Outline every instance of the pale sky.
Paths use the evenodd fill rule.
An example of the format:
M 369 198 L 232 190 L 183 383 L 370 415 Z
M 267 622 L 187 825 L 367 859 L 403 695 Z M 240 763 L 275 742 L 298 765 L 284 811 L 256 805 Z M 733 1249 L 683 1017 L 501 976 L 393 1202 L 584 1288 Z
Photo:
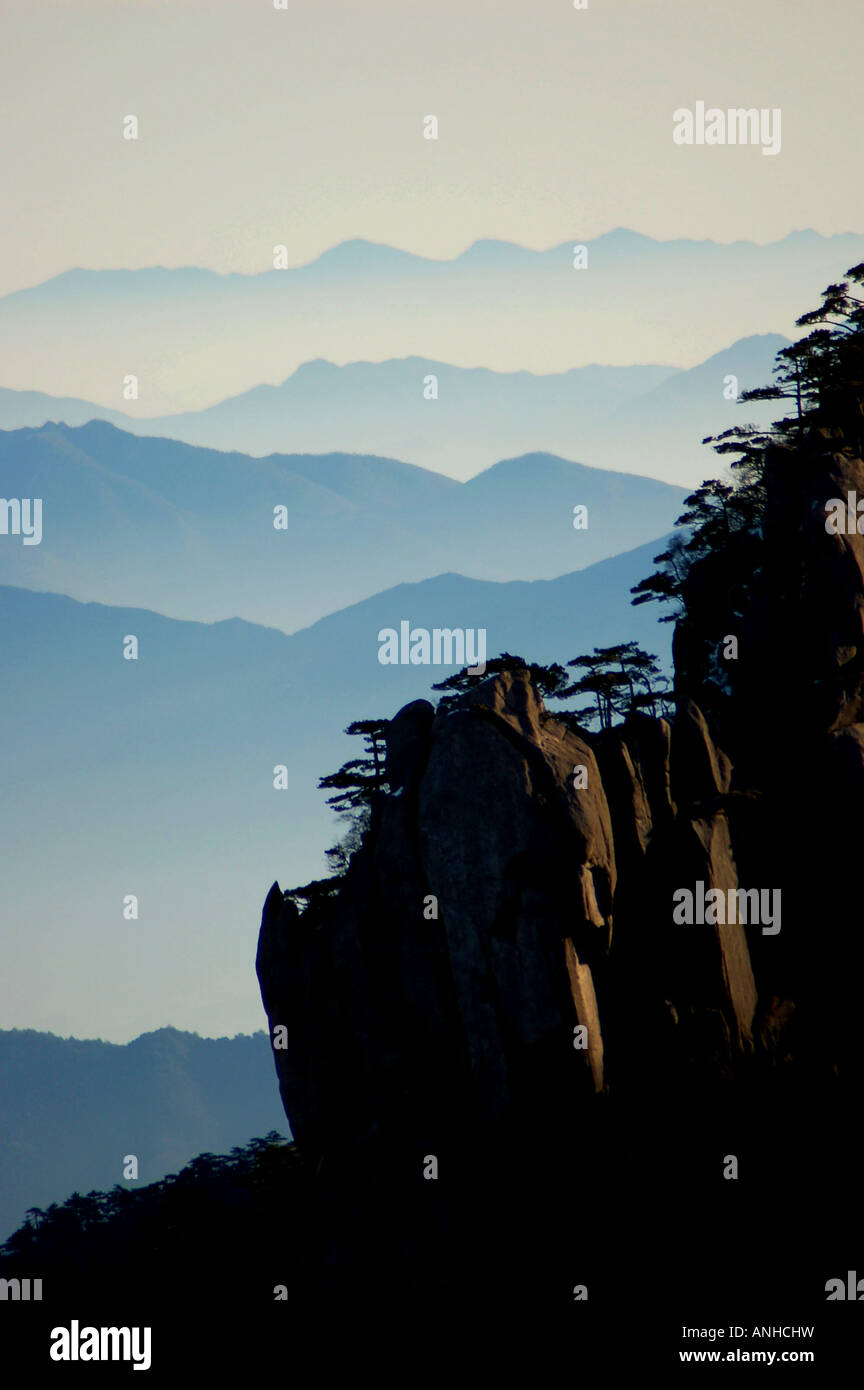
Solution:
M 730 0 L 716 5 L 687 0 L 593 0 L 585 11 L 566 0 L 293 0 L 277 11 L 272 0 L 3 0 L 0 88 L 6 134 L 0 161 L 6 215 L 0 228 L 0 293 L 37 283 L 71 267 L 198 266 L 248 272 L 270 268 L 273 244 L 286 244 L 291 264 L 306 263 L 337 242 L 360 236 L 435 257 L 451 258 L 479 237 L 503 238 L 538 249 L 626 226 L 658 238 L 771 241 L 806 225 L 826 234 L 864 229 L 859 160 L 864 7 L 859 0 Z M 782 149 L 774 158 L 755 148 L 685 148 L 672 143 L 672 111 L 702 100 L 711 105 L 782 109 Z M 141 122 L 138 142 L 122 139 L 122 121 L 131 113 Z M 435 114 L 440 139 L 423 139 L 423 118 Z

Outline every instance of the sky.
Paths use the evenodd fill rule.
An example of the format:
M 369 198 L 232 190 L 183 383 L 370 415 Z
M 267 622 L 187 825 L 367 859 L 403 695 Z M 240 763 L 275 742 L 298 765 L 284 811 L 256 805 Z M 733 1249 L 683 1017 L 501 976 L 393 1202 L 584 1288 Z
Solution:
M 579 11 L 567 0 L 363 0 L 288 0 L 285 10 L 259 0 L 3 0 L 0 92 L 7 135 L 0 161 L 0 179 L 10 212 L 0 226 L 0 294 L 43 281 L 69 267 L 199 266 L 246 273 L 270 268 L 273 244 L 285 244 L 290 265 L 303 265 L 340 241 L 359 236 L 437 258 L 453 257 L 478 238 L 497 237 L 537 249 L 627 226 L 653 237 L 772 241 L 806 225 L 826 234 L 863 229 L 857 134 L 864 11 L 858 0 L 735 0 L 709 5 L 687 0 L 591 0 Z M 782 146 L 776 157 L 757 149 L 683 147 L 672 142 L 672 112 L 701 100 L 721 107 L 742 106 L 782 110 Z M 139 140 L 122 139 L 123 118 L 138 116 Z M 439 139 L 423 139 L 423 121 L 435 114 Z

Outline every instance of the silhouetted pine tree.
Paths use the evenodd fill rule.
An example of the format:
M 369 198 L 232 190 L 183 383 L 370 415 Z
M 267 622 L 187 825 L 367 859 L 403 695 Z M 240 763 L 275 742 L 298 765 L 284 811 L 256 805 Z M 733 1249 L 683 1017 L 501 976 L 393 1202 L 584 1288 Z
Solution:
M 534 684 L 544 699 L 556 695 L 567 685 L 567 674 L 564 668 L 557 664 L 545 666 L 528 662 L 520 656 L 504 652 L 486 663 L 484 674 L 473 673 L 467 667 L 433 685 L 432 689 L 449 692 L 439 702 L 439 708 L 445 708 L 455 699 L 456 695 L 470 690 L 489 678 L 507 670 L 527 669 Z
M 589 725 L 596 720 L 600 730 L 611 729 L 616 717 L 623 719 L 646 708 L 655 714 L 668 682 L 661 670 L 657 657 L 644 651 L 634 640 L 603 648 L 594 648 L 592 653 L 577 657 L 568 662 L 568 666 L 584 673 L 578 680 L 558 693 L 558 699 L 589 695 L 594 703 L 576 710 L 562 712 L 571 717 L 564 722 L 578 721 Z
M 810 441 L 859 458 L 864 452 L 864 299 L 853 293 L 849 285 L 864 286 L 864 265 L 850 267 L 845 281 L 827 286 L 819 307 L 800 316 L 796 324 L 813 330 L 777 354 L 773 384 L 741 393 L 741 402 L 776 400 L 788 403 L 791 409 L 764 431 L 752 425 L 735 426 L 705 440 L 720 456 L 733 455 L 729 480 L 708 479 L 685 501 L 685 511 L 675 524 L 690 531 L 687 539 L 677 539 L 653 561 L 660 568 L 631 589 L 634 605 L 656 600 L 673 606 L 665 621 L 676 621 L 685 615 L 684 591 L 692 566 L 708 556 L 724 556 L 726 570 L 721 581 L 730 589 L 737 585 L 745 587 L 754 566 L 754 544 L 760 541 L 765 502 L 765 464 L 767 451 L 773 444 L 803 448 Z

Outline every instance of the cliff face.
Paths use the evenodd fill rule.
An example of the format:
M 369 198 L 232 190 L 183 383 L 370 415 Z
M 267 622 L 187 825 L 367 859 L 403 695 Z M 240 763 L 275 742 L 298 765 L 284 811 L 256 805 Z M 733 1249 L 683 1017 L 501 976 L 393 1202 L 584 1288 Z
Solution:
M 814 1076 L 852 1066 L 858 1054 L 853 1023 L 860 958 L 856 883 L 848 870 L 864 828 L 864 537 L 826 532 L 826 502 L 864 489 L 861 461 L 814 450 L 804 455 L 776 449 L 769 457 L 767 512 L 745 584 L 731 584 L 712 556 L 690 572 L 687 618 L 675 634 L 679 679 L 709 710 L 713 734 L 698 702 L 682 694 L 674 722 L 638 717 L 601 736 L 579 737 L 548 713 L 524 670 L 489 678 L 439 713 L 423 700 L 402 708 L 388 727 L 388 794 L 338 896 L 301 918 L 274 884 L 265 904 L 257 962 L 270 1027 L 287 1026 L 287 1047 L 274 1052 L 285 1107 L 297 1138 L 319 1152 L 376 1135 L 436 1132 L 436 1127 L 582 1105 L 650 1087 L 659 1095 L 761 1072 L 781 1059 Z M 761 922 L 699 920 L 700 903 L 713 888 L 728 898 L 739 888 L 759 891 Z M 693 892 L 695 921 L 673 921 L 674 894 Z M 720 650 L 728 634 L 737 637 L 738 655 L 724 660 Z
M 257 966 L 270 1025 L 287 1027 L 287 1046 L 274 1051 L 283 1099 L 296 1139 L 320 1153 L 390 1132 L 434 1135 L 437 1128 L 551 1107 L 589 1105 L 594 1096 L 640 1089 L 648 1053 L 654 1089 L 675 1089 L 694 1068 L 709 1078 L 732 1072 L 754 1054 L 763 1022 L 745 928 L 739 923 L 686 926 L 673 923 L 674 890 L 734 890 L 739 883 L 727 809 L 732 770 L 695 705 L 687 701 L 673 726 L 643 717 L 589 744 L 550 716 L 524 670 L 490 678 L 440 713 L 421 700 L 398 712 L 388 731 L 388 795 L 338 897 L 307 921 L 274 885 L 265 904 Z
M 855 526 L 836 534 L 826 524 L 832 499 L 864 496 L 864 463 L 832 448 L 833 440 L 813 431 L 798 449 L 771 447 L 766 454 L 766 504 L 761 536 L 741 547 L 731 586 L 721 556 L 710 556 L 692 568 L 686 592 L 687 617 L 676 629 L 674 648 L 677 680 L 700 700 L 717 739 L 733 763 L 729 817 L 738 872 L 749 883 L 782 887 L 783 927 L 776 939 L 750 939 L 757 979 L 766 1007 L 794 1016 L 780 1050 L 815 1082 L 826 1075 L 860 1081 L 862 1052 L 858 1029 L 862 951 L 859 887 L 855 870 L 864 840 L 864 539 Z M 725 661 L 721 654 L 725 635 L 738 637 L 738 657 Z
M 761 534 L 743 536 L 731 561 L 711 556 L 692 567 L 675 645 L 679 698 L 673 721 L 637 716 L 605 734 L 579 737 L 546 710 L 526 670 L 511 670 L 487 680 L 437 712 L 423 699 L 400 709 L 387 730 L 387 794 L 338 891 L 301 915 L 274 883 L 265 903 L 256 965 L 272 1034 L 283 1025 L 286 1045 L 273 1047 L 281 1094 L 296 1139 L 322 1173 L 330 1256 L 338 1264 L 348 1223 L 356 1252 L 381 1241 L 382 1211 L 390 1210 L 392 1249 L 413 1245 L 401 1266 L 409 1283 L 430 1259 L 446 1282 L 461 1265 L 485 1209 L 486 1281 L 542 1265 L 554 1297 L 585 1262 L 611 1281 L 608 1209 L 673 1266 L 697 1210 L 703 1240 L 714 1240 L 717 1293 L 759 1270 L 743 1258 L 757 1228 L 772 1219 L 779 1262 L 800 1273 L 801 1252 L 843 1228 L 861 1052 L 858 1025 L 862 955 L 857 874 L 864 824 L 864 539 L 825 532 L 825 502 L 852 490 L 864 496 L 864 465 L 816 448 L 801 456 L 778 450 L 769 458 L 769 501 Z M 838 1213 L 832 1226 L 813 1216 L 790 1225 L 802 1161 Z M 721 1167 L 732 1154 L 749 1175 L 740 1199 L 718 1197 Z M 428 1157 L 441 1158 L 448 1183 L 419 1181 Z M 376 1189 L 380 1203 L 362 1235 L 355 1225 Z M 524 1243 L 517 1243 L 513 1221 L 527 1211 Z M 452 1174 L 468 1161 L 470 1173 L 458 1191 Z M 737 655 L 722 656 L 727 636 L 737 637 Z M 440 1233 L 460 1228 L 462 1244 Z

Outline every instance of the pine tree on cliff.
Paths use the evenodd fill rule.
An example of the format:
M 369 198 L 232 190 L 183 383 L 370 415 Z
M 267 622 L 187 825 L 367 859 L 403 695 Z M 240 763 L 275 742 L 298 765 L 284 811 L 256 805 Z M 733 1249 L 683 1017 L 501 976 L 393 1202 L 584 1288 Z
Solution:
M 344 731 L 347 735 L 363 737 L 366 745 L 364 755 L 350 760 L 334 773 L 319 779 L 318 788 L 336 792 L 326 802 L 341 815 L 369 808 L 377 797 L 385 790 L 385 736 L 388 720 L 379 719 L 353 721 Z
M 360 846 L 371 821 L 371 812 L 376 800 L 386 792 L 386 730 L 389 721 L 382 718 L 352 721 L 344 731 L 347 735 L 364 738 L 365 744 L 364 754 L 345 763 L 335 772 L 320 778 L 318 788 L 335 793 L 326 800 L 346 825 L 345 834 L 325 854 L 332 876 L 287 891 L 284 895 L 301 908 L 326 899 L 336 891 L 353 855 Z
M 432 686 L 434 690 L 450 692 L 439 703 L 439 707 L 444 708 L 453 701 L 456 695 L 467 691 L 493 676 L 507 670 L 527 669 L 533 683 L 544 698 L 558 695 L 567 684 L 567 673 L 563 667 L 555 663 L 546 666 L 527 662 L 522 657 L 505 652 L 487 663 L 483 674 L 472 673 L 469 668 L 464 668 Z
M 674 605 L 666 621 L 679 619 L 685 613 L 684 591 L 693 564 L 711 555 L 727 556 L 729 585 L 745 585 L 754 565 L 754 543 L 758 543 L 765 502 L 765 457 L 770 445 L 801 447 L 815 437 L 835 450 L 858 458 L 864 454 L 864 299 L 849 288 L 864 286 L 864 262 L 848 269 L 846 280 L 826 287 L 819 307 L 800 316 L 796 323 L 813 331 L 777 353 L 774 384 L 742 392 L 741 402 L 777 400 L 788 403 L 790 410 L 766 431 L 742 424 L 705 439 L 719 455 L 733 455 L 730 480 L 710 479 L 685 500 L 685 511 L 675 524 L 690 529 L 687 540 L 677 540 L 653 560 L 659 569 L 632 588 L 633 604 L 655 601 Z
M 661 568 L 639 582 L 631 591 L 635 596 L 631 602 L 637 606 L 650 601 L 655 601 L 672 604 L 672 611 L 659 615 L 658 622 L 675 622 L 683 613 L 682 586 L 691 562 L 684 536 L 673 536 L 666 550 L 653 557 L 653 563 Z
M 449 692 L 439 703 L 439 708 L 446 708 L 459 694 L 470 690 L 488 678 L 506 670 L 527 670 L 534 685 L 545 700 L 563 701 L 577 695 L 590 695 L 596 703 L 577 710 L 556 709 L 553 717 L 579 732 L 596 720 L 601 729 L 610 728 L 616 718 L 624 718 L 638 710 L 649 707 L 655 712 L 667 683 L 656 658 L 631 641 L 606 648 L 595 648 L 593 654 L 574 658 L 568 665 L 586 672 L 576 683 L 569 682 L 566 668 L 558 663 L 542 665 L 525 661 L 522 657 L 505 652 L 488 663 L 482 676 L 465 668 L 434 685 L 433 689 Z
M 571 718 L 564 722 L 578 721 L 591 724 L 596 719 L 600 730 L 611 729 L 616 717 L 623 719 L 647 707 L 655 714 L 667 682 L 661 670 L 657 657 L 644 651 L 635 641 L 594 649 L 593 653 L 576 657 L 567 663 L 570 667 L 585 673 L 576 682 L 557 693 L 557 698 L 563 699 L 578 695 L 590 695 L 595 703 L 577 710 L 563 712 Z
M 365 744 L 364 756 L 347 761 L 341 768 L 319 780 L 319 789 L 330 790 L 336 793 L 327 799 L 327 804 L 335 809 L 347 827 L 344 836 L 324 854 L 336 878 L 345 874 L 352 855 L 358 849 L 369 826 L 373 804 L 386 790 L 386 731 L 388 720 L 368 719 L 351 722 L 344 731 L 347 735 L 364 738 Z M 305 886 L 314 893 L 322 893 L 331 880 L 324 880 Z M 294 890 L 299 897 L 305 890 Z

